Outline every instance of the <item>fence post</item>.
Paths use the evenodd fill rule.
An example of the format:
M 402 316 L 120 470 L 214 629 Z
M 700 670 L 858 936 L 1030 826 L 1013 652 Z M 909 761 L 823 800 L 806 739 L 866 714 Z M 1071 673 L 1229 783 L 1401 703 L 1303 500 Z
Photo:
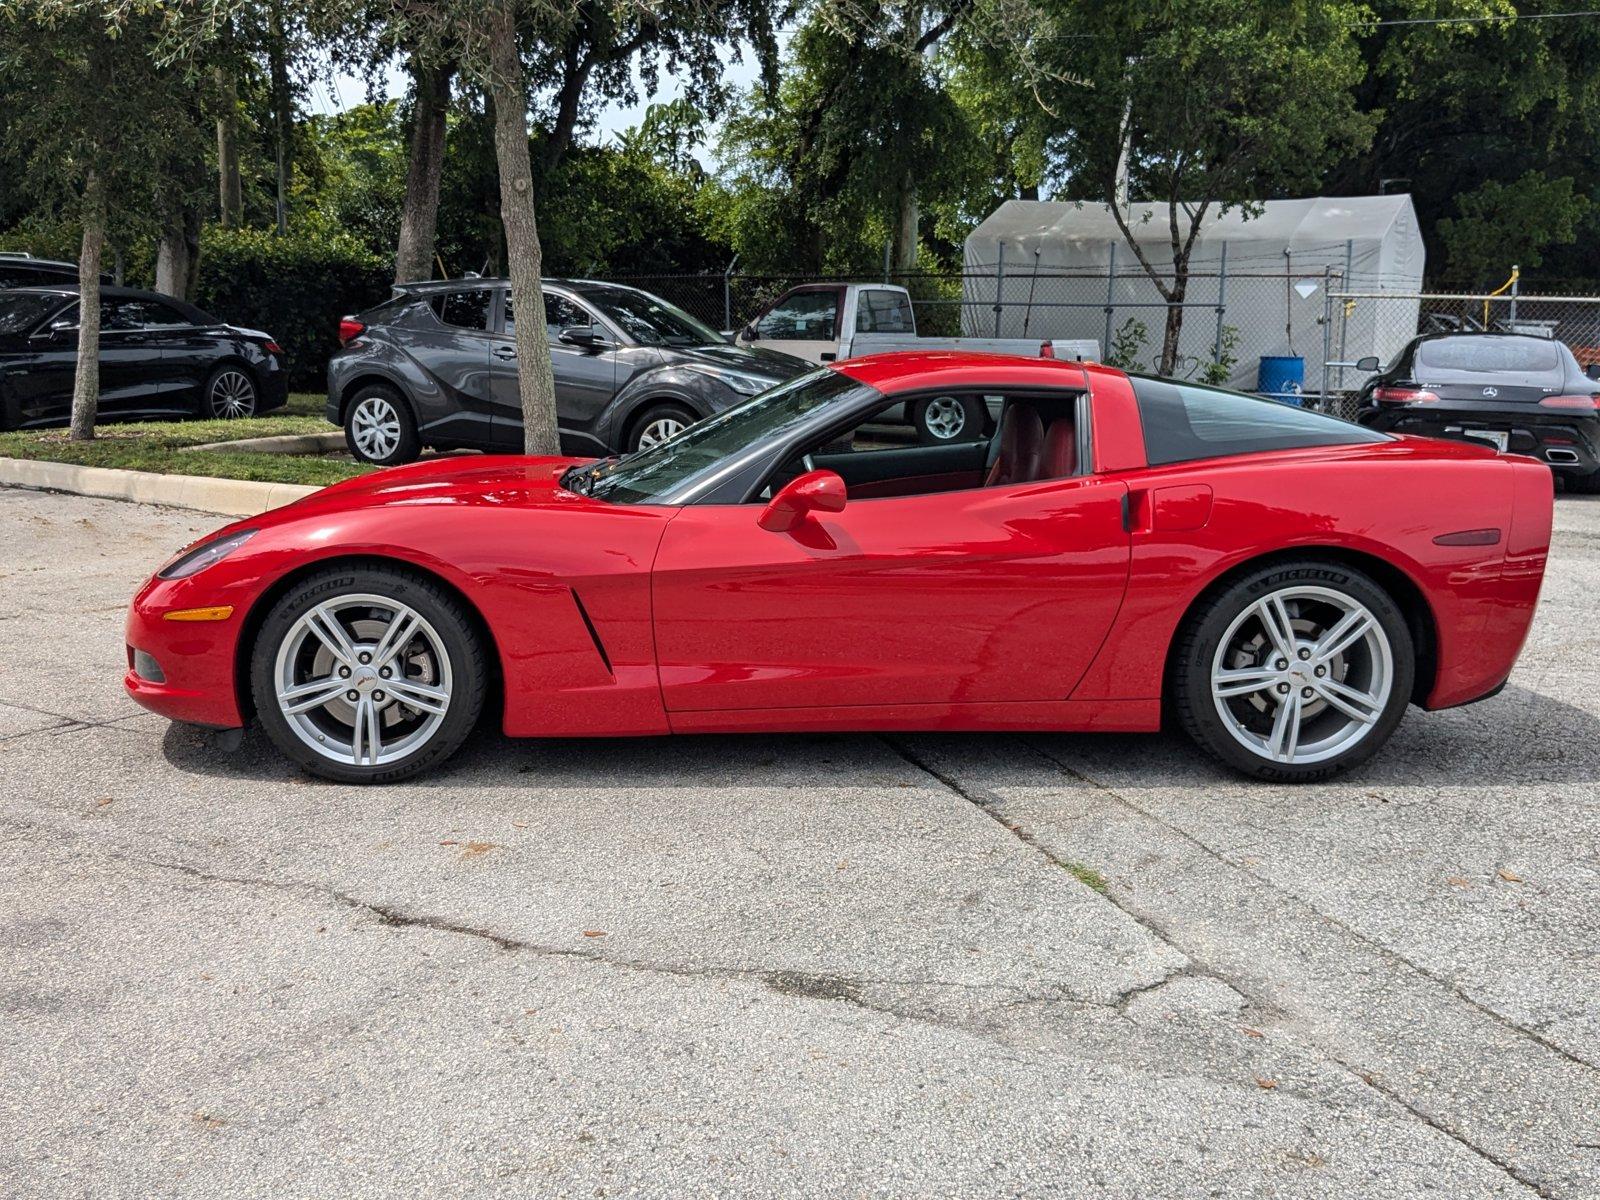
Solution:
M 1512 274 L 1510 293 L 1509 322 L 1512 327 L 1512 332 L 1515 332 L 1515 323 L 1517 319 L 1520 270 L 1520 265 L 1514 264 Z
M 1001 335 L 1002 301 L 1002 290 L 1004 278 L 1004 243 L 1000 242 L 997 246 L 996 285 L 996 295 L 993 309 L 994 315 L 994 338 L 999 339 Z
M 741 256 L 736 253 L 728 264 L 723 273 L 724 330 L 732 331 L 733 326 L 731 315 L 731 275 Z
M 1347 350 L 1348 318 L 1352 301 L 1346 300 L 1340 304 L 1341 322 L 1339 357 L 1341 363 L 1348 360 Z M 1344 271 L 1341 277 L 1341 290 L 1348 293 L 1353 285 L 1351 279 L 1353 268 L 1353 239 L 1347 239 Z M 1344 391 L 1343 378 L 1345 367 L 1341 365 L 1338 369 L 1338 386 Z M 1381 283 L 1377 290 L 1382 290 Z
M 1109 356 L 1112 338 L 1114 288 L 1116 267 L 1116 242 L 1111 242 L 1109 246 L 1107 289 L 1105 312 L 1105 334 L 1101 352 L 1102 362 Z
M 1323 326 L 1323 359 L 1321 375 L 1321 400 L 1323 411 L 1331 411 L 1331 403 L 1329 397 L 1329 361 L 1332 355 L 1332 332 L 1331 325 L 1333 313 L 1331 285 L 1332 269 L 1330 264 L 1325 264 L 1323 286 L 1324 303 Z
M 1227 251 L 1228 245 L 1225 240 L 1221 246 L 1221 251 L 1218 272 L 1218 293 L 1216 311 L 1217 316 L 1213 355 L 1214 365 L 1220 366 L 1222 358 L 1225 310 L 1225 292 L 1227 277 Z

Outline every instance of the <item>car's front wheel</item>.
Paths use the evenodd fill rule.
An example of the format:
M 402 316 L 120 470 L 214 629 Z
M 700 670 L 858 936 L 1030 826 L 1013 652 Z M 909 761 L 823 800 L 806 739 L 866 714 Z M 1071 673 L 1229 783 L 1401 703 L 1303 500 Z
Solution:
M 1324 779 L 1369 759 L 1391 736 L 1411 698 L 1415 669 L 1413 641 L 1404 617 L 1390 594 L 1361 571 L 1329 562 L 1303 561 L 1267 567 L 1241 577 L 1204 601 L 1185 623 L 1173 661 L 1172 698 L 1183 727 L 1199 745 L 1229 765 L 1260 778 L 1296 782 Z
M 227 364 L 214 370 L 207 380 L 204 391 L 205 413 L 212 419 L 241 419 L 256 415 L 258 406 L 258 391 L 254 380 L 246 369 L 237 365 Z
M 421 449 L 417 428 L 408 405 L 390 389 L 374 385 L 362 389 L 350 400 L 345 417 L 346 444 L 352 455 L 359 460 L 381 466 L 399 465 L 417 459 Z
M 650 448 L 676 436 L 696 420 L 696 416 L 681 404 L 664 403 L 650 406 L 633 422 L 627 448 L 629 452 Z
M 397 781 L 441 762 L 458 748 L 480 717 L 489 670 L 482 641 L 462 604 L 437 582 L 403 569 L 380 567 L 323 570 L 303 580 L 273 605 L 256 637 L 251 664 L 251 685 L 256 711 L 269 737 L 285 755 L 314 774 L 343 782 L 362 783 Z

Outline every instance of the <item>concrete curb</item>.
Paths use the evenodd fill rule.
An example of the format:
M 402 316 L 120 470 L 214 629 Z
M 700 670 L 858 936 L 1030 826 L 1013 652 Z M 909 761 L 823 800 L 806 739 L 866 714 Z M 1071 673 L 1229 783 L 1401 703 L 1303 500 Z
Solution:
M 343 432 L 334 431 L 325 433 L 280 435 L 203 444 L 180 448 L 179 453 L 202 451 L 253 452 L 291 454 L 321 454 L 345 449 L 346 443 Z
M 0 457 L 0 485 L 60 491 L 100 498 L 171 506 L 230 516 L 248 516 L 291 503 L 320 489 L 310 486 L 176 475 Z

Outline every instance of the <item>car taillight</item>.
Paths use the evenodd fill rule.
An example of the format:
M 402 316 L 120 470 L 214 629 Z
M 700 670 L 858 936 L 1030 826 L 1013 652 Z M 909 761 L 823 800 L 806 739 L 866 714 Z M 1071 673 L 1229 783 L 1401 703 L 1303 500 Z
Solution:
M 264 347 L 266 351 L 272 354 L 282 354 L 282 347 L 273 340 L 269 340 L 264 343 Z
M 1395 405 L 1438 402 L 1439 398 L 1437 394 L 1431 391 L 1420 389 L 1386 386 L 1375 389 L 1373 397 L 1378 403 Z
M 1054 350 L 1052 341 L 1046 340 L 1041 343 L 1040 352 L 1040 358 L 1053 359 L 1056 357 Z
M 366 326 L 361 322 L 351 317 L 345 317 L 339 321 L 338 335 L 341 345 L 346 345 L 365 331 Z
M 1539 401 L 1541 407 L 1562 409 L 1593 410 L 1600 409 L 1600 393 L 1589 395 L 1574 394 L 1545 397 Z

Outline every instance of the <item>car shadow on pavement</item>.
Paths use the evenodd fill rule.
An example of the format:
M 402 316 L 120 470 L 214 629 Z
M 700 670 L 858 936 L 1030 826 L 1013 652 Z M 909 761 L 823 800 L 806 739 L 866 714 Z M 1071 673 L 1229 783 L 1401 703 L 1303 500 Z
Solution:
M 775 787 L 891 785 L 921 761 L 918 746 L 937 747 L 942 753 L 991 765 L 1004 763 L 1009 782 L 1018 782 L 1017 773 L 1111 772 L 1120 784 L 1133 787 L 1248 780 L 1221 767 L 1174 732 L 1149 735 L 947 733 L 698 735 L 654 738 L 510 739 L 487 727 L 478 729 L 448 762 L 403 784 L 408 787 L 583 787 L 766 786 Z M 1374 759 L 1343 777 L 1353 783 L 1413 786 L 1507 786 L 1526 782 L 1584 783 L 1600 781 L 1600 719 L 1584 709 L 1514 685 L 1482 704 L 1433 713 L 1411 709 L 1389 744 Z M 173 767 L 187 774 L 259 780 L 304 778 L 304 773 L 280 755 L 257 726 L 247 730 L 239 747 L 228 750 L 219 734 L 174 723 L 163 736 L 163 754 Z

